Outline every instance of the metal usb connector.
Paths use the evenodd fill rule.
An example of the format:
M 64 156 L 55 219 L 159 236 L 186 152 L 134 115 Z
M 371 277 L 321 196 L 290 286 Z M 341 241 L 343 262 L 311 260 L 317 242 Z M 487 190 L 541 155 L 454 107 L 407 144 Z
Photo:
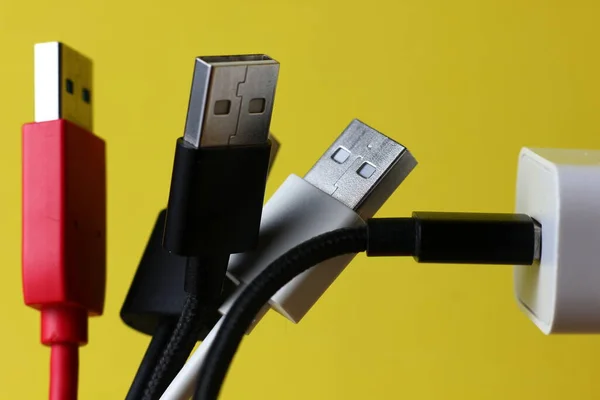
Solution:
M 272 153 L 273 141 L 269 139 L 270 124 L 279 69 L 279 63 L 266 55 L 206 56 L 195 58 L 192 85 L 184 134 L 177 142 L 163 244 L 167 250 L 179 255 L 191 256 L 218 251 L 229 254 L 246 251 L 256 246 L 269 164 Z
M 357 212 L 363 218 L 371 218 L 392 193 L 414 168 L 417 164 L 416 160 L 405 147 L 365 124 L 359 120 L 355 118 L 304 177 L 305 180 Z
M 64 119 L 74 123 L 91 132 L 93 119 L 92 108 L 92 61 L 80 53 L 60 42 L 47 42 L 34 45 L 34 76 L 35 122 L 43 122 Z
M 279 63 L 266 55 L 258 54 L 254 55 L 218 56 L 196 57 L 192 86 L 183 140 L 195 148 L 203 147 L 260 144 L 267 141 L 272 113 L 279 68 Z

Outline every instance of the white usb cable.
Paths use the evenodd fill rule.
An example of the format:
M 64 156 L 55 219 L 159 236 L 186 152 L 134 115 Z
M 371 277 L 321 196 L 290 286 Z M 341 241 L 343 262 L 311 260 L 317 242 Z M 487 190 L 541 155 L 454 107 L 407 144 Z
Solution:
M 297 245 L 315 236 L 338 228 L 360 226 L 364 220 L 373 216 L 416 165 L 416 161 L 406 148 L 359 121 L 354 120 L 302 179 L 294 174 L 289 176 L 263 208 L 259 245 L 255 251 L 231 256 L 227 276 L 239 286 L 236 291 L 221 307 L 220 312 L 224 315 L 243 288 L 278 257 Z M 351 254 L 332 259 L 298 276 L 271 298 L 254 324 L 254 326 L 271 307 L 294 323 L 298 323 L 350 262 L 355 257 Z M 211 331 L 194 353 L 162 396 L 161 400 L 186 400 L 193 395 L 198 374 L 206 354 L 220 327 L 220 321 Z

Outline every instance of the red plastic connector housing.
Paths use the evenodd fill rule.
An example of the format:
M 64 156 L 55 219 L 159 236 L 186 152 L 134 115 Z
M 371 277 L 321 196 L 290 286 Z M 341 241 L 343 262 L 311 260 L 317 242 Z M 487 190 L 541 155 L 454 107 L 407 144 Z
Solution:
M 103 140 L 73 123 L 63 119 L 53 121 L 25 124 L 23 130 L 23 212 L 22 271 L 24 300 L 27 305 L 42 311 L 42 343 L 49 345 L 57 343 L 82 344 L 87 343 L 87 316 L 101 315 L 104 307 L 106 279 L 106 185 L 105 144 Z

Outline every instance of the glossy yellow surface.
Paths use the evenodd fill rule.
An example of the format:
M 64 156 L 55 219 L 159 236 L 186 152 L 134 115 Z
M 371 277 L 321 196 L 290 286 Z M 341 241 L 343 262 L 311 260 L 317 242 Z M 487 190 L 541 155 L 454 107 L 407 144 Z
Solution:
M 404 216 L 415 210 L 512 212 L 517 155 L 521 145 L 600 148 L 600 4 L 593 1 L 485 1 L 473 0 L 371 1 L 337 0 L 173 1 L 161 2 L 104 0 L 0 1 L 0 129 L 2 133 L 0 203 L 2 216 L 0 295 L 2 306 L 0 399 L 46 399 L 49 350 L 39 344 L 39 314 L 22 304 L 20 276 L 20 126 L 33 118 L 33 43 L 59 39 L 94 60 L 94 127 L 108 143 L 108 289 L 106 315 L 90 322 L 90 345 L 82 349 L 80 399 L 122 399 L 149 339 L 122 325 L 118 313 L 156 215 L 167 199 L 175 141 L 183 129 L 194 55 L 265 52 L 282 63 L 272 129 L 283 145 L 267 187 L 270 195 L 289 173 L 303 174 L 354 116 L 410 147 L 420 164 L 378 215 Z M 370 259 L 359 256 L 300 325 L 295 326 L 273 313 L 244 342 L 225 387 L 222 399 L 600 399 L 600 336 L 545 337 L 518 310 L 512 295 L 512 271 L 505 267 L 416 265 L 411 259 Z

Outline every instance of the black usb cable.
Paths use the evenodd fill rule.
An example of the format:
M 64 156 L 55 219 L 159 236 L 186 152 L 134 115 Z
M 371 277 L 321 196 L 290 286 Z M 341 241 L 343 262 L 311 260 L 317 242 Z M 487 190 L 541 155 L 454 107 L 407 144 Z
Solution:
M 265 55 L 242 55 L 236 56 L 197 57 L 196 61 L 184 135 L 177 143 L 163 238 L 163 247 L 172 254 L 186 259 L 184 287 L 186 298 L 181 315 L 174 327 L 168 341 L 156 344 L 145 365 L 141 365 L 132 387 L 136 391 L 145 386 L 142 399 L 157 400 L 185 362 L 197 340 L 203 324 L 211 318 L 219 305 L 227 267 L 230 255 L 253 249 L 257 243 L 271 150 L 269 131 L 279 67 L 278 62 Z M 159 352 L 161 358 L 149 369 L 149 362 L 155 360 Z M 131 391 L 127 398 L 141 398 Z M 157 333 L 170 329 L 158 327 Z M 147 385 L 139 385 L 140 380 L 146 381 Z M 166 320 L 165 325 L 174 323 Z M 162 346 L 162 352 L 155 351 Z
M 519 214 L 496 214 L 417 212 L 410 218 L 396 218 L 368 219 L 365 225 L 335 230 L 319 235 L 289 250 L 274 261 L 252 280 L 236 300 L 225 316 L 217 335 L 209 349 L 199 374 L 194 400 L 216 400 L 229 367 L 245 333 L 255 317 L 271 297 L 299 275 L 320 263 L 345 255 L 366 251 L 367 256 L 413 256 L 417 262 L 430 263 L 532 265 L 539 261 L 541 253 L 541 226 L 530 216 Z M 331 263 L 318 268 L 335 267 Z

